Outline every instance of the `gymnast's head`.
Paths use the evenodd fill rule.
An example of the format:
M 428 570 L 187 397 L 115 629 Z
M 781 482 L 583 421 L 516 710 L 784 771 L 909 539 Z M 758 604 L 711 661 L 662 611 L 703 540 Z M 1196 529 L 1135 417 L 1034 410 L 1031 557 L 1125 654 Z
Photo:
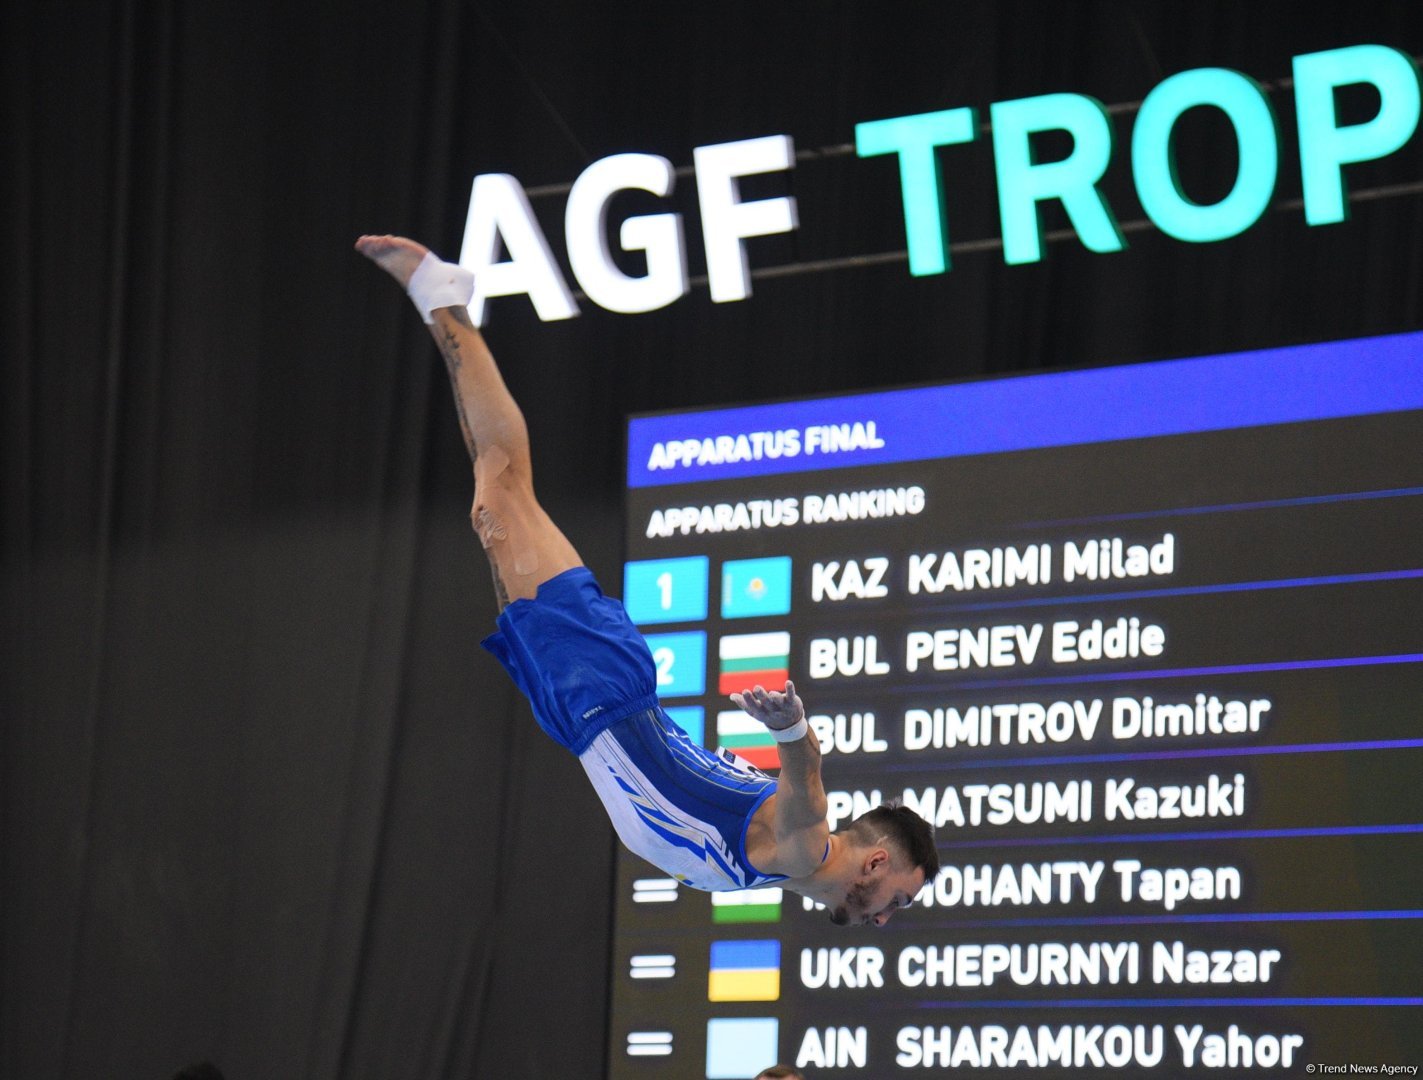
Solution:
M 828 904 L 831 921 L 837 925 L 884 925 L 896 911 L 909 905 L 925 883 L 934 880 L 940 868 L 932 826 L 909 808 L 893 801 L 866 812 L 837 834 L 848 843 L 845 877 L 846 890 L 842 902 Z

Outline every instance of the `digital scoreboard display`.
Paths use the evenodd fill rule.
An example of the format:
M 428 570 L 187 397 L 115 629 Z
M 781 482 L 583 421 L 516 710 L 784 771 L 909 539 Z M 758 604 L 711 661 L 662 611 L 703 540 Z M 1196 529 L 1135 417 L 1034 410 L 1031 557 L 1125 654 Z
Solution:
M 776 744 L 725 699 L 749 670 L 770 686 L 790 673 L 821 746 L 832 830 L 884 800 L 900 799 L 935 824 L 943 871 L 884 928 L 841 928 L 789 890 L 701 893 L 619 849 L 609 1076 L 744 1079 L 780 1060 L 815 1078 L 884 1077 L 950 1068 L 991 1074 L 1292 1075 L 1423 1066 L 1423 333 L 1273 350 L 633 419 L 629 422 L 625 604 L 653 650 L 664 707 L 693 738 L 775 773 Z

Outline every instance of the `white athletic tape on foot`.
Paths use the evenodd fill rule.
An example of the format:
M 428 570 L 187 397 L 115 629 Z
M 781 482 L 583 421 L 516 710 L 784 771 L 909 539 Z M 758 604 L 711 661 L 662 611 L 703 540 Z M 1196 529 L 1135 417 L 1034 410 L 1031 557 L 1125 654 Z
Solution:
M 432 312 L 440 307 L 468 306 L 473 297 L 474 277 L 472 272 L 458 265 L 443 261 L 432 252 L 428 252 L 411 277 L 407 287 L 407 292 L 427 325 L 433 322 Z

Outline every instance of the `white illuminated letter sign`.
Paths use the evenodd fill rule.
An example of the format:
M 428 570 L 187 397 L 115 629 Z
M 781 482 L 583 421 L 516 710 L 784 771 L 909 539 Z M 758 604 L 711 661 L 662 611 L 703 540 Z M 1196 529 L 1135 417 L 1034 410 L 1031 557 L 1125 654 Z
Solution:
M 794 146 L 790 136 L 769 136 L 693 149 L 711 298 L 718 303 L 745 299 L 751 292 L 750 277 L 742 240 L 748 237 L 790 232 L 797 227 L 795 198 L 787 196 L 741 203 L 737 177 L 790 169 L 794 160 Z
M 675 169 L 667 159 L 653 155 L 628 153 L 603 158 L 587 168 L 573 185 L 566 208 L 565 225 L 569 259 L 574 275 L 590 299 L 606 309 L 627 314 L 651 311 L 672 303 L 688 291 L 688 277 L 680 214 L 670 213 L 629 218 L 621 224 L 620 242 L 624 250 L 645 250 L 648 274 L 639 278 L 626 275 L 617 266 L 608 247 L 606 221 L 609 201 L 616 191 L 638 188 L 664 198 L 672 192 Z
M 544 235 L 536 221 L 523 188 L 514 177 L 506 174 L 481 174 L 474 179 L 459 263 L 475 273 L 475 287 L 470 309 L 474 325 L 484 325 L 488 297 L 528 294 L 541 321 L 567 319 L 580 313 L 555 262 Z M 509 256 L 508 261 L 497 262 L 501 237 Z

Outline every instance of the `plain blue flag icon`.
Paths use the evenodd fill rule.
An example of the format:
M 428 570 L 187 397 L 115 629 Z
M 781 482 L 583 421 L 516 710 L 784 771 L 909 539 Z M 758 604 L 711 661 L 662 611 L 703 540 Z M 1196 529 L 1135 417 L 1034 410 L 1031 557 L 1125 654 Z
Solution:
M 722 617 L 728 619 L 783 615 L 791 611 L 792 560 L 788 555 L 726 562 L 722 569 Z

